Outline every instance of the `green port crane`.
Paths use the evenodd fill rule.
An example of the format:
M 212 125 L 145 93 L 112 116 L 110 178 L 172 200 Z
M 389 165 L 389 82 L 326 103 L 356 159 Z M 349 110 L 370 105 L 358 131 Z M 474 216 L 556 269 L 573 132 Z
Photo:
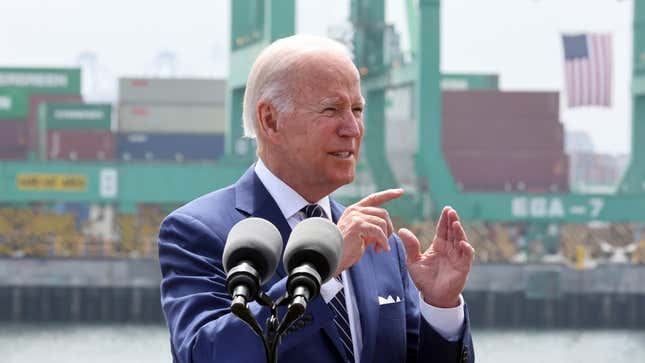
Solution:
M 418 148 L 415 161 L 418 184 L 416 190 L 408 194 L 407 199 L 396 201 L 391 207 L 391 213 L 409 220 L 431 217 L 436 209 L 444 205 L 454 205 L 464 220 L 502 222 L 528 222 L 544 226 L 550 223 L 582 223 L 592 221 L 620 222 L 645 221 L 645 143 L 638 140 L 645 140 L 645 2 L 634 0 L 634 44 L 632 140 L 632 159 L 615 193 L 603 194 L 554 193 L 546 194 L 510 193 L 474 193 L 459 190 L 448 166 L 441 148 L 441 116 L 440 31 L 441 27 L 440 0 L 418 0 L 418 8 L 413 0 L 407 3 L 411 41 L 413 50 L 413 62 L 393 68 L 384 58 L 385 11 L 384 0 L 352 0 L 350 14 L 354 29 L 353 49 L 356 63 L 363 76 L 362 86 L 369 102 L 366 118 L 365 154 L 366 165 L 378 190 L 399 185 L 385 152 L 385 90 L 396 87 L 413 86 L 417 98 Z M 229 129 L 227 153 L 232 160 L 249 159 L 252 155 L 252 147 L 236 142 L 241 134 L 241 104 L 246 76 L 255 57 L 263 47 L 278 38 L 294 33 L 294 0 L 240 0 L 231 2 L 232 17 L 229 104 Z M 361 195 L 343 195 L 343 201 L 357 200 Z

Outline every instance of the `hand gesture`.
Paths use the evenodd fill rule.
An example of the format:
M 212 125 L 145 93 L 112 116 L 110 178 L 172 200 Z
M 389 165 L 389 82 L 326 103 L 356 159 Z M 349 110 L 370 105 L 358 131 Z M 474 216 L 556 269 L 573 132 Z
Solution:
M 400 229 L 398 233 L 403 242 L 407 255 L 407 266 L 410 276 L 420 292 L 425 302 L 433 306 L 446 308 L 459 306 L 459 296 L 465 285 L 473 260 L 474 250 L 468 242 L 456 211 L 450 207 L 445 207 L 442 212 L 437 225 L 435 236 L 432 243 L 424 253 L 420 253 L 420 244 L 416 236 L 410 231 L 406 229 Z
M 403 189 L 390 189 L 371 194 L 355 204 L 352 205 L 345 209 L 337 224 L 343 236 L 344 240 L 343 250 L 338 268 L 335 275 L 337 276 L 344 270 L 350 267 L 359 260 L 370 245 L 374 245 L 375 251 L 379 252 L 383 250 L 389 251 L 388 237 L 393 233 L 393 225 L 388 212 L 379 206 L 403 195 Z

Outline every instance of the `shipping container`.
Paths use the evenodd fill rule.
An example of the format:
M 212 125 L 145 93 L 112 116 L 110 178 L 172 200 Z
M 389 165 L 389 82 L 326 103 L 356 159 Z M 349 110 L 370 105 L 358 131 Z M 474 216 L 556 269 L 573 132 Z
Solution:
M 226 80 L 212 79 L 148 78 L 123 78 L 119 80 L 119 104 L 137 104 L 146 103 L 151 104 L 184 105 L 196 104 L 201 105 L 223 105 L 225 101 L 225 97 L 227 89 Z
M 450 74 L 441 74 L 441 90 L 498 90 L 499 77 L 495 74 L 465 74 L 454 73 Z
M 28 157 L 28 151 L 26 147 L 25 148 L 12 150 L 10 149 L 5 150 L 1 149 L 0 150 L 0 161 L 9 161 L 7 160 L 17 161 L 26 160 Z
M 446 154 L 446 160 L 459 188 L 466 191 L 505 192 L 525 192 L 534 193 L 565 192 L 569 190 L 568 178 L 569 172 L 568 157 L 562 153 L 519 153 L 485 152 L 471 151 L 473 152 L 454 152 Z
M 165 134 L 143 133 L 132 133 L 124 134 L 122 133 L 117 135 L 117 147 L 118 157 L 125 161 L 134 160 L 173 160 L 177 161 L 206 160 L 212 160 L 217 159 L 223 155 L 224 151 L 224 134 Z
M 564 152 L 564 138 L 563 125 L 557 120 L 559 115 L 557 92 L 508 92 L 486 91 L 465 91 L 463 92 L 443 92 L 442 148 L 445 152 L 462 150 L 501 151 L 511 152 L 522 151 L 545 152 Z
M 71 103 L 49 103 L 44 103 L 39 106 L 39 117 L 45 119 L 41 121 L 47 130 L 68 129 L 110 130 L 112 115 L 112 106 L 109 104 L 93 104 Z
M 78 68 L 0 68 L 0 88 L 16 88 L 21 89 L 29 93 L 50 94 L 71 94 L 80 95 L 81 91 L 81 70 Z
M 41 103 L 54 102 L 59 103 L 66 102 L 77 103 L 82 102 L 82 97 L 78 95 L 62 94 L 33 94 L 29 96 L 29 107 L 28 130 L 29 135 L 28 138 L 28 146 L 30 151 L 40 151 L 39 144 L 46 142 L 44 139 L 39 137 L 39 130 L 45 127 L 45 125 L 39 125 L 39 107 Z M 40 135 L 45 135 L 44 133 L 40 133 Z
M 182 107 L 170 106 L 136 105 L 121 105 L 119 112 L 119 122 L 118 131 L 125 133 L 139 132 L 146 133 L 224 133 L 226 129 L 226 119 L 224 106 L 186 106 Z
M 519 122 L 526 121 L 532 121 L 559 120 L 559 92 L 505 92 L 489 90 L 473 90 L 469 91 L 444 91 L 442 103 L 443 120 L 466 120 L 477 121 L 498 120 Z
M 26 150 L 28 143 L 28 137 L 27 122 L 23 120 L 2 120 L 0 123 L 0 150 Z
M 19 89 L 11 89 L 13 88 L 6 89 L 0 88 L 0 121 L 9 119 L 10 120 L 18 120 L 27 119 L 28 115 L 28 95 L 26 91 Z
M 564 132 L 562 123 L 552 120 L 547 120 L 526 122 L 520 121 L 508 121 L 500 119 L 482 120 L 472 120 L 444 119 L 442 134 L 442 147 L 444 151 L 472 150 L 493 151 L 507 151 L 564 152 Z
M 47 133 L 46 158 L 50 160 L 113 160 L 115 153 L 115 144 L 113 134 L 108 130 L 49 130 Z

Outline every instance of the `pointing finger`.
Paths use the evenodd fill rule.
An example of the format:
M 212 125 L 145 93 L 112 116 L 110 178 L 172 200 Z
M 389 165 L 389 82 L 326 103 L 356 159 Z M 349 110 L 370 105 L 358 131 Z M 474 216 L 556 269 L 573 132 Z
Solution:
M 404 191 L 400 189 L 390 189 L 374 193 L 369 195 L 361 200 L 356 204 L 360 206 L 369 206 L 376 207 L 381 205 L 394 199 L 398 198 L 403 195 Z

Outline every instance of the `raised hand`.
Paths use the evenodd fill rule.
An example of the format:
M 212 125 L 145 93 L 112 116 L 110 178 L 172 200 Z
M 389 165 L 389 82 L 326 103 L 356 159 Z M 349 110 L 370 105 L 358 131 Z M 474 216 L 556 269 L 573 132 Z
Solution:
M 340 274 L 345 269 L 350 267 L 359 260 L 370 245 L 373 245 L 376 252 L 384 250 L 389 251 L 388 237 L 393 233 L 393 225 L 388 212 L 379 206 L 403 195 L 403 189 L 390 189 L 368 195 L 360 201 L 346 208 L 339 220 L 337 224 L 343 236 L 344 240 L 343 250 L 338 268 L 336 271 L 336 276 Z
M 444 207 L 438 222 L 435 236 L 432 243 L 425 252 L 420 253 L 420 244 L 416 236 L 410 231 L 406 229 L 400 229 L 398 233 L 403 242 L 407 255 L 407 268 L 412 279 L 419 290 L 425 302 L 433 306 L 446 308 L 459 306 L 459 296 L 465 285 L 473 260 L 474 250 L 468 242 L 456 211 L 450 207 Z

